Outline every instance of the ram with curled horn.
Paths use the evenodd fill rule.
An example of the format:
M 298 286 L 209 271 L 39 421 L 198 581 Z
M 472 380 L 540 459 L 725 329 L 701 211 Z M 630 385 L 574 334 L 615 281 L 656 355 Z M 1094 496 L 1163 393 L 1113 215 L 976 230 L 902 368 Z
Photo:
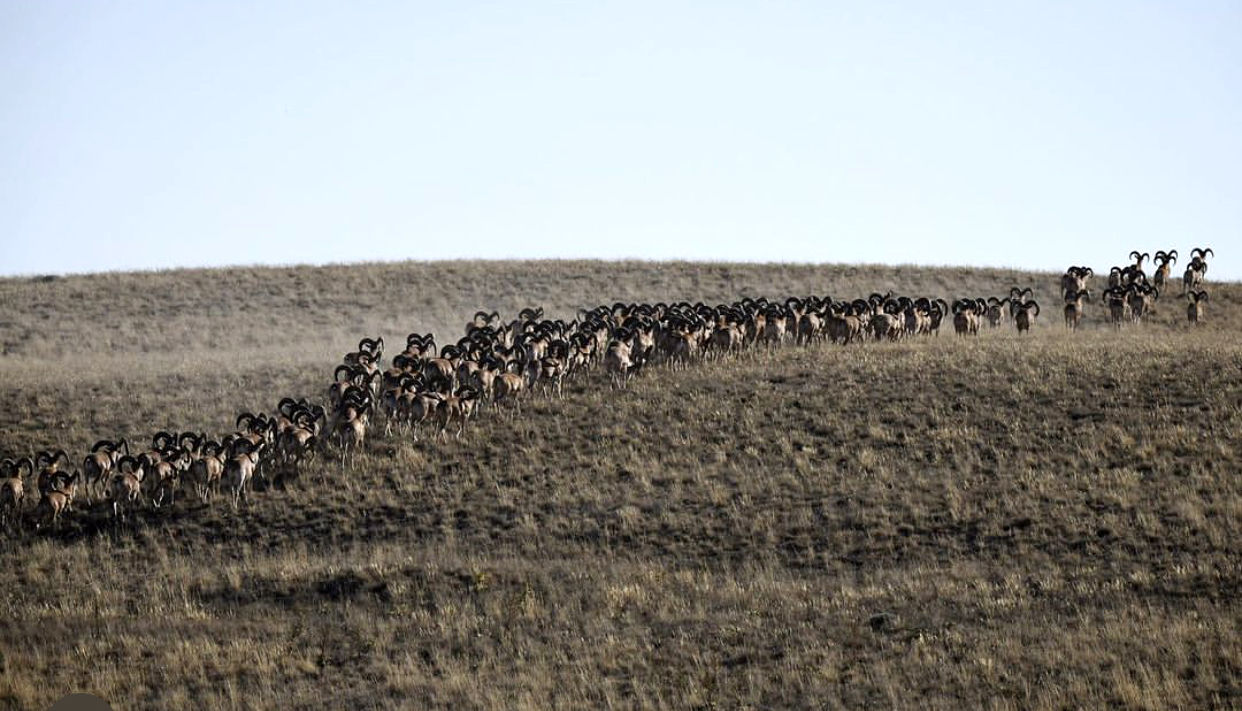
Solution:
M 329 406 L 333 408 L 339 405 L 344 393 L 353 387 L 369 389 L 375 396 L 380 390 L 384 375 L 382 371 L 377 370 L 369 372 L 361 368 L 344 365 L 338 365 L 334 372 L 334 381 L 328 388 Z M 343 380 L 342 373 L 346 376 Z
M 23 465 L 27 470 L 27 475 L 34 476 L 35 465 L 29 457 L 23 457 L 16 460 L 7 457 L 0 462 L 0 525 L 7 527 L 16 522 L 20 516 L 23 503 L 25 499 L 25 488 L 23 476 L 21 472 Z
M 495 325 L 500 323 L 501 319 L 500 315 L 498 311 L 488 312 L 480 310 L 476 312 L 468 326 L 473 326 L 477 328 L 483 328 Z
M 1115 328 L 1120 329 L 1121 327 L 1129 317 L 1129 306 L 1127 300 L 1127 290 L 1120 287 L 1110 287 L 1103 292 L 1102 296 L 1104 302 L 1108 309 L 1111 322 Z
M 1071 266 L 1061 278 L 1060 284 L 1063 297 L 1073 291 L 1082 291 L 1087 289 L 1087 281 L 1094 273 L 1090 267 L 1080 266 Z
M 200 456 L 202 444 L 206 439 L 206 433 L 197 433 L 190 431 L 180 433 L 177 437 L 177 445 L 189 453 L 192 458 L 196 459 Z
M 286 432 L 296 427 L 295 416 L 304 409 L 310 407 L 309 402 L 303 398 L 302 402 L 295 401 L 294 398 L 286 397 L 279 400 L 274 417 L 276 423 L 277 437 Z
M 861 341 L 869 325 L 871 310 L 870 302 L 860 299 L 856 299 L 851 302 L 843 302 L 830 308 L 830 318 L 829 327 L 831 340 L 839 342 L 844 346 L 856 340 Z
M 1109 289 L 1122 288 L 1125 284 L 1125 279 L 1122 268 L 1118 266 L 1114 266 L 1110 270 L 1107 283 Z
M 956 334 L 960 336 L 971 335 L 977 335 L 979 330 L 981 317 L 986 310 L 986 303 L 981 307 L 977 300 L 966 298 L 955 300 L 952 306 L 953 321 Z
M 925 299 L 914 300 L 906 296 L 898 297 L 896 314 L 901 320 L 901 337 L 912 337 L 921 334 L 925 321 L 926 315 L 924 303 Z
M 825 320 L 823 314 L 815 307 L 805 308 L 799 319 L 796 334 L 796 343 L 800 345 L 808 345 L 820 339 L 825 329 Z
M 1201 290 L 1199 291 L 1191 291 L 1186 294 L 1188 300 L 1187 313 L 1188 321 L 1192 324 L 1203 324 L 1205 317 L 1205 309 L 1206 303 L 1209 299 L 1208 292 Z
M 891 298 L 881 304 L 877 312 L 870 317 L 870 326 L 872 334 L 877 341 L 884 339 L 895 341 L 901 337 L 904 326 L 904 320 L 900 314 L 902 308 L 900 302 Z
M 189 470 L 189 480 L 197 493 L 201 502 L 207 503 L 218 489 L 225 467 L 231 442 L 227 446 L 213 440 L 204 440 L 201 446 L 201 456 L 192 463 Z
M 343 465 L 350 455 L 361 449 L 364 443 L 374 402 L 369 389 L 356 388 L 347 391 L 334 415 L 330 430 L 335 436 L 341 450 Z
M 1084 301 L 1089 300 L 1090 296 L 1089 290 L 1084 289 L 1071 291 L 1065 295 L 1064 317 L 1066 327 L 1072 331 L 1075 331 L 1079 328 L 1081 320 L 1084 314 Z
M 164 452 L 161 460 L 147 468 L 149 484 L 148 486 L 149 496 L 154 506 L 158 508 L 173 504 L 176 491 L 181 487 L 184 475 L 188 472 L 193 460 L 189 452 L 175 446 Z
M 124 456 L 117 462 L 116 471 L 111 479 L 109 487 L 109 498 L 114 519 L 121 521 L 135 510 L 141 502 L 143 482 L 146 476 L 146 471 L 142 464 L 135 458 L 130 456 Z
M 439 424 L 439 436 L 447 438 L 447 431 L 450 425 L 455 422 L 458 426 L 455 437 L 459 439 L 464 430 L 466 422 L 473 413 L 479 398 L 478 392 L 468 386 L 462 386 L 452 394 L 442 399 L 436 412 L 437 420 Z
M 356 373 L 356 369 L 348 365 L 342 364 L 337 366 L 333 372 L 333 383 L 328 387 L 327 394 L 330 406 L 335 407 L 339 402 L 344 393 L 353 383 Z
M 417 359 L 433 357 L 437 354 L 437 345 L 433 335 L 429 333 L 427 334 L 412 333 L 407 336 L 406 349 L 402 352 L 406 356 Z
M 1009 296 L 1011 303 L 1024 303 L 1027 298 L 1033 294 L 1032 288 L 1028 287 L 1023 288 L 1015 286 L 1010 288 L 1009 292 Z
M 443 347 L 440 356 L 428 359 L 423 364 L 423 375 L 429 387 L 439 392 L 446 393 L 450 392 L 456 387 L 457 367 L 462 357 L 462 351 L 455 345 L 450 344 Z
M 989 326 L 994 329 L 999 327 L 1003 323 L 1007 321 L 1009 316 L 1009 306 L 1012 300 L 1011 297 L 998 298 L 996 297 L 988 297 L 987 302 L 986 318 Z
M 942 298 L 938 298 L 931 300 L 928 309 L 928 328 L 927 333 L 938 337 L 940 328 L 943 323 L 945 318 L 950 314 L 950 308 L 948 302 Z
M 36 453 L 33 461 L 34 471 L 37 472 L 36 481 L 37 490 L 42 492 L 50 488 L 56 488 L 58 479 L 68 478 L 68 474 L 60 466 L 62 462 L 66 465 L 72 464 L 66 452 L 60 448 L 56 450 L 44 450 Z
M 84 459 L 82 470 L 85 474 L 84 483 L 86 490 L 88 501 L 92 500 L 96 489 L 102 496 L 107 494 L 107 481 L 117 462 L 124 456 L 129 456 L 129 449 L 128 442 L 122 438 L 118 440 L 99 440 L 91 447 L 91 453 Z
M 1038 303 L 1032 299 L 1020 303 L 1015 306 L 1015 324 L 1019 333 L 1024 333 L 1029 331 L 1040 312 L 1040 307 Z
M 722 356 L 739 352 L 744 347 L 746 340 L 746 333 L 742 325 L 745 316 L 739 315 L 735 318 L 731 317 L 724 318 L 714 326 L 706 341 L 704 349 L 704 355 L 715 354 Z
M 323 428 L 326 424 L 326 413 L 323 407 L 316 405 L 308 407 L 301 407 L 292 413 L 292 426 L 284 430 L 278 435 L 276 443 L 277 455 L 282 463 L 294 477 L 298 474 L 302 462 L 313 455 Z
M 61 515 L 71 508 L 81 477 L 80 472 L 76 472 L 58 488 L 43 492 L 39 502 L 35 510 L 36 528 L 42 525 L 56 526 Z
M 359 341 L 357 350 L 346 355 L 343 362 L 347 365 L 365 367 L 368 371 L 378 366 L 383 353 L 384 343 L 382 336 L 377 338 L 364 338 Z
M 604 357 L 604 367 L 609 376 L 614 389 L 625 387 L 629 378 L 636 370 L 636 364 L 633 358 L 632 340 L 633 336 L 626 328 L 620 328 L 614 335 L 614 339 L 608 344 Z
M 136 457 L 142 466 L 148 470 L 155 464 L 164 460 L 166 454 L 176 443 L 176 436 L 167 431 L 158 431 L 152 438 L 152 446 L 147 450 L 139 453 Z
M 234 508 L 246 500 L 246 494 L 250 481 L 254 478 L 260 459 L 260 455 L 265 445 L 261 443 L 256 445 L 246 440 L 235 440 L 232 445 L 231 456 L 225 461 L 222 481 L 230 491 Z
M 398 410 L 400 422 L 406 425 L 413 433 L 416 441 L 418 426 L 431 419 L 437 410 L 443 397 L 440 393 L 428 391 L 416 375 L 405 386 L 398 398 Z
M 1196 248 L 1191 250 L 1192 258 L 1183 275 L 1183 295 L 1197 288 L 1202 284 L 1208 270 L 1207 257 L 1210 253 L 1214 257 L 1214 252 L 1209 248 Z
M 1169 277 L 1171 264 L 1176 263 L 1178 256 L 1177 250 L 1173 250 L 1166 252 L 1162 250 L 1156 252 L 1153 258 L 1156 268 L 1153 277 L 1153 285 L 1160 289 L 1164 289 Z
M 1154 303 L 1159 297 L 1159 289 L 1145 284 L 1131 284 L 1127 290 L 1127 301 L 1130 317 L 1135 324 L 1140 324 L 1143 318 L 1154 313 Z

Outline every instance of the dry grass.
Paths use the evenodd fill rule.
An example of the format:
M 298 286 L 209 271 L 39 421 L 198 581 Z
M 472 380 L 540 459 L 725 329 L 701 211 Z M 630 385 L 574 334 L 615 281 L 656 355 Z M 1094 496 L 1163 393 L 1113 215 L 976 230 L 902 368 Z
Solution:
M 487 413 L 459 442 L 377 437 L 349 471 L 321 460 L 287 491 L 262 492 L 243 510 L 182 504 L 115 531 L 102 512 L 79 511 L 56 534 L 7 538 L 0 578 L 0 706 L 35 709 L 72 690 L 93 691 L 124 707 L 205 708 L 600 707 L 1206 708 L 1242 705 L 1242 486 L 1241 287 L 1215 285 L 1207 328 L 1185 329 L 1182 302 L 1162 307 L 1157 322 L 1115 335 L 1094 303 L 1088 331 L 1070 336 L 1060 327 L 1054 275 L 945 269 L 584 263 L 398 265 L 179 272 L 0 282 L 3 388 L 12 409 L 0 421 L 0 448 L 8 452 L 58 445 L 79 453 L 101 435 L 144 438 L 159 427 L 225 429 L 237 411 L 320 390 L 336 358 L 365 334 L 399 340 L 412 329 L 456 333 L 475 310 L 545 304 L 553 316 L 612 299 L 732 299 L 744 295 L 826 292 L 842 297 L 888 288 L 943 296 L 999 294 L 1029 284 L 1047 307 L 1041 328 L 1024 340 L 1009 331 L 859 347 L 786 348 L 672 372 L 654 369 L 617 394 L 599 376 L 571 382 L 561 401 L 532 400 L 516 418 Z

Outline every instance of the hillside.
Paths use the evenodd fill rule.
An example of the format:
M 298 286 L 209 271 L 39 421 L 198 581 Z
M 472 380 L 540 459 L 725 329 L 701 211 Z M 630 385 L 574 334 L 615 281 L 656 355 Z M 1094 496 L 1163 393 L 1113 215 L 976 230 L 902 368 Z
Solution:
M 184 502 L 114 530 L 103 511 L 78 511 L 58 531 L 7 537 L 0 574 L 5 626 L 0 627 L 0 706 L 37 709 L 72 690 L 91 690 L 124 707 L 192 708 L 611 707 L 691 708 L 873 706 L 913 708 L 1115 706 L 1129 709 L 1242 705 L 1242 484 L 1235 475 L 1242 466 L 1242 286 L 1213 284 L 1208 325 L 1186 328 L 1183 302 L 1162 303 L 1153 322 L 1115 333 L 1095 303 L 1085 329 L 1071 335 L 1060 324 L 1055 275 L 947 268 L 538 262 L 534 263 L 380 264 L 318 268 L 211 270 L 0 281 L 3 396 L 12 405 L 0 421 L 0 455 L 60 445 L 79 457 L 98 437 L 120 435 L 144 442 L 158 428 L 226 430 L 241 409 L 271 408 L 279 397 L 321 394 L 335 362 L 365 334 L 400 343 L 411 330 L 457 335 L 475 311 L 543 305 L 553 317 L 614 300 L 731 300 L 744 296 L 826 293 L 848 299 L 878 290 L 951 297 L 1002 295 L 1012 286 L 1030 286 L 1047 309 L 1034 333 L 1021 338 L 1009 327 L 964 340 L 950 333 L 903 342 L 759 349 L 679 370 L 654 367 L 617 392 L 599 372 L 568 382 L 562 399 L 532 398 L 516 413 L 483 412 L 459 440 L 378 435 L 350 467 L 324 456 L 285 491 L 259 491 L 245 507 Z

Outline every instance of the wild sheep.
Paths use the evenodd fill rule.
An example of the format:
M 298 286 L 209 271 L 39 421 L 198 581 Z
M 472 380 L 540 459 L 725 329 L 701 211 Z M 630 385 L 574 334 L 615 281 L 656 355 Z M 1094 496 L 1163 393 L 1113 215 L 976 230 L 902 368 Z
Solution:
M 981 304 L 980 300 L 968 299 L 959 299 L 952 305 L 952 312 L 954 316 L 954 326 L 956 334 L 960 336 L 969 335 L 977 335 L 979 330 L 981 314 L 986 313 L 986 303 Z
M 1040 312 L 1039 304 L 1033 300 L 1022 302 L 1016 306 L 1015 321 L 1016 326 L 1019 333 L 1024 333 L 1029 331 Z
M 246 440 L 235 440 L 232 455 L 224 464 L 223 480 L 232 494 L 232 502 L 235 509 L 241 501 L 246 501 L 246 490 L 249 483 L 255 473 L 264 444 L 255 445 Z
M 1197 292 L 1191 291 L 1187 293 L 1188 304 L 1187 309 L 1187 313 L 1188 321 L 1193 324 L 1201 324 L 1204 322 L 1206 302 L 1210 299 L 1206 291 L 1201 290 Z
M 224 471 L 226 458 L 224 446 L 214 441 L 207 441 L 202 444 L 202 456 L 190 464 L 189 477 L 200 499 L 204 503 L 210 500 L 211 496 L 217 490 Z
M 1168 252 L 1162 251 L 1157 251 L 1154 256 L 1153 261 L 1157 264 L 1156 269 L 1153 275 L 1153 285 L 1158 288 L 1163 289 L 1168 279 L 1170 272 L 1170 265 L 1177 262 L 1178 254 L 1176 250 L 1172 250 Z
M 619 330 L 618 339 L 609 343 L 604 358 L 604 366 L 611 379 L 614 389 L 625 386 L 631 373 L 636 369 L 631 357 L 632 347 L 628 340 L 629 334 Z
M 96 489 L 102 494 L 106 494 L 107 480 L 115 464 L 124 456 L 129 456 L 129 449 L 127 441 L 123 438 L 117 441 L 107 440 L 101 440 L 92 445 L 91 452 L 83 461 L 83 470 L 85 474 L 85 483 L 88 500 L 92 499 Z
M 1071 266 L 1061 278 L 1061 289 L 1063 296 L 1073 291 L 1082 291 L 1087 289 L 1087 281 L 1094 273 L 1092 268 L 1083 266 Z
M 25 496 L 25 489 L 21 471 L 24 466 L 27 470 L 27 474 L 32 476 L 34 472 L 34 464 L 29 457 L 23 457 L 17 460 L 6 458 L 0 462 L 0 518 L 5 526 L 14 521 L 20 513 Z
M 1141 253 L 1136 250 L 1130 253 L 1129 257 L 1134 260 L 1134 264 L 1126 268 L 1132 276 L 1137 276 L 1142 277 L 1142 281 L 1146 281 L 1146 276 L 1143 270 L 1143 262 L 1151 257 L 1149 253 Z M 1132 277 L 1130 281 L 1135 281 Z
M 1183 280 L 1183 294 L 1190 292 L 1202 284 L 1208 270 L 1207 259 L 1208 254 L 1214 256 L 1213 250 L 1209 248 L 1196 248 L 1191 250 L 1192 258 L 1184 273 Z
M 463 386 L 453 394 L 442 400 L 436 413 L 439 425 L 439 436 L 446 436 L 449 425 L 456 422 L 458 426 L 454 437 L 460 437 L 464 429 L 466 422 L 474 411 L 478 398 L 478 393 L 472 388 Z
M 1064 314 L 1066 327 L 1072 330 L 1077 330 L 1084 312 L 1084 300 L 1089 300 L 1090 296 L 1090 291 L 1084 289 L 1067 292 L 1065 299 Z
M 59 487 L 43 493 L 35 511 L 36 523 L 36 529 L 41 525 L 56 525 L 61 515 L 71 507 L 81 476 L 80 472 L 76 472 Z
M 1109 311 L 1111 321 L 1115 327 L 1119 329 L 1128 318 L 1129 314 L 1129 306 L 1127 300 L 1127 290 L 1120 287 L 1111 287 L 1103 292 L 1103 296 Z
M 137 507 L 141 499 L 143 481 L 145 477 L 145 470 L 141 463 L 134 457 L 124 456 L 117 462 L 116 471 L 110 482 L 109 493 L 114 519 L 122 520 Z
M 1154 312 L 1154 301 L 1159 297 L 1159 290 L 1146 284 L 1130 284 L 1127 293 L 1127 302 L 1131 319 L 1135 324 L 1139 324 L 1144 317 Z

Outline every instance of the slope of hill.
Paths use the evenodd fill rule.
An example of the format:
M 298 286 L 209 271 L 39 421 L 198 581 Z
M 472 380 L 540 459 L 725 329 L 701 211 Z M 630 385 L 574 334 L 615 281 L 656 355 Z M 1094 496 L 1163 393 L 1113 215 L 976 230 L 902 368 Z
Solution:
M 1053 305 L 1029 338 L 1007 330 L 893 343 L 758 350 L 682 370 L 652 369 L 617 393 L 599 373 L 573 380 L 561 399 L 530 398 L 518 412 L 484 412 L 459 440 L 379 434 L 349 467 L 324 456 L 285 491 L 261 491 L 242 509 L 186 501 L 113 529 L 104 511 L 83 506 L 56 532 L 7 537 L 0 574 L 5 625 L 0 632 L 0 705 L 37 709 L 71 690 L 91 690 L 123 706 L 236 708 L 471 706 L 517 708 L 632 706 L 672 708 L 874 705 L 916 708 L 1101 706 L 1198 708 L 1242 704 L 1242 560 L 1238 545 L 1242 512 L 1242 345 L 1236 337 L 1242 288 L 1214 285 L 1209 325 L 1188 330 L 1180 301 L 1142 328 L 1114 332 L 1095 309 L 1087 331 L 1067 335 Z M 175 272 L 3 283 L 3 394 L 11 406 L 0 425 L 4 454 L 58 445 L 78 455 L 97 437 L 118 434 L 141 440 L 160 427 L 223 431 L 241 409 L 270 408 L 279 396 L 320 393 L 337 358 L 365 334 L 393 339 L 431 328 L 456 334 L 475 310 L 545 305 L 553 316 L 614 299 L 702 299 L 812 292 L 854 297 L 879 289 L 947 296 L 1001 294 L 1018 284 L 1055 306 L 1055 275 L 944 269 L 593 263 L 462 264 Z

